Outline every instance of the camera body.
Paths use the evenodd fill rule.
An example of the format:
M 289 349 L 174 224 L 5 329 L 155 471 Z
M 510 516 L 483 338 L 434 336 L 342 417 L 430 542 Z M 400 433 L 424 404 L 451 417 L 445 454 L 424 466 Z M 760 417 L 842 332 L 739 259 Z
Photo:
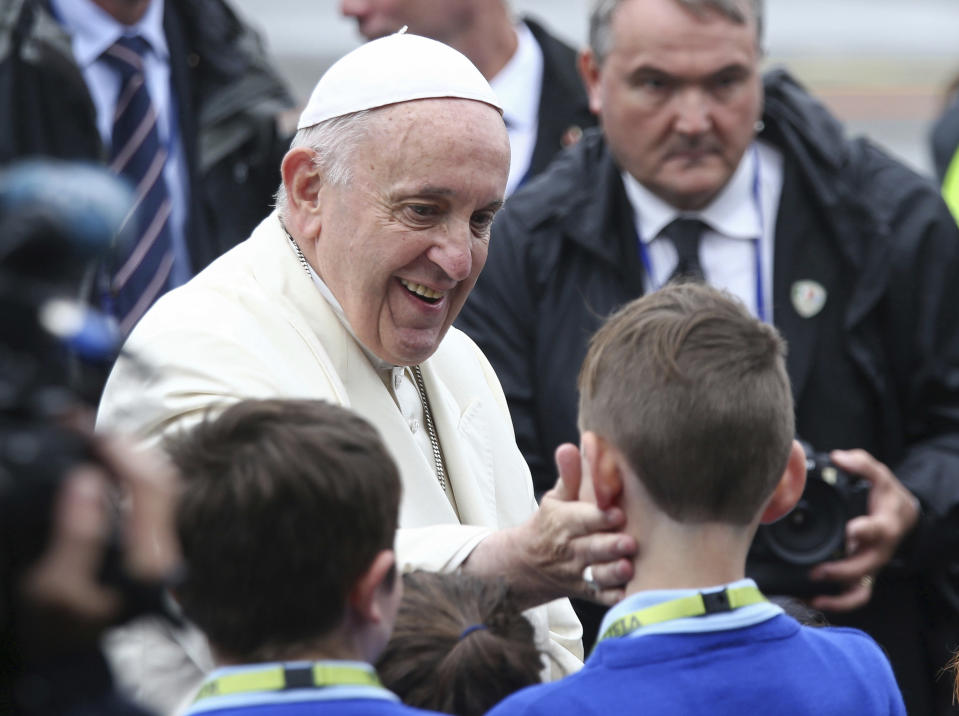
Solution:
M 822 562 L 843 558 L 845 554 L 845 526 L 850 519 L 867 513 L 870 483 L 839 468 L 830 461 L 827 454 L 818 453 L 804 443 L 806 454 L 806 484 L 802 497 L 793 510 L 776 522 L 759 527 L 747 557 L 746 572 L 764 593 L 802 597 L 838 593 L 841 586 L 833 582 L 811 581 L 807 575 L 813 566 Z
M 133 202 L 133 190 L 102 168 L 91 165 L 50 160 L 30 160 L 7 167 L 0 173 L 0 589 L 10 590 L 18 577 L 45 549 L 51 530 L 55 497 L 66 474 L 79 464 L 96 462 L 88 437 L 65 426 L 64 418 L 94 401 L 118 344 L 111 322 L 87 305 L 79 296 L 85 275 L 123 235 L 121 228 Z M 0 593 L 0 630 L 10 617 L 4 610 L 12 601 Z

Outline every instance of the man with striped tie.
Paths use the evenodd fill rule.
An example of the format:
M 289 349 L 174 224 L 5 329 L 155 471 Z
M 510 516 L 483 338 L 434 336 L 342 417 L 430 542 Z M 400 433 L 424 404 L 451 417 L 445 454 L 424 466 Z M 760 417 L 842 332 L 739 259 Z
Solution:
M 88 291 L 115 317 L 124 336 L 162 292 L 185 281 L 229 247 L 242 240 L 267 212 L 287 138 L 278 136 L 275 116 L 293 105 L 284 87 L 266 62 L 257 39 L 222 0 L 48 0 L 15 0 L 0 11 L 0 163 L 31 155 L 102 161 L 135 187 L 136 204 L 129 217 L 128 241 L 116 247 Z

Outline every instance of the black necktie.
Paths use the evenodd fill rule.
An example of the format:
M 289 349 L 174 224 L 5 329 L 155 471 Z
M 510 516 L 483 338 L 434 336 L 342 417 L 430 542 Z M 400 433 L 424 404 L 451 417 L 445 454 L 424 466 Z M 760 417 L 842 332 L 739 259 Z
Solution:
M 151 304 L 166 290 L 173 263 L 173 255 L 170 225 L 171 199 L 163 174 L 168 151 L 160 143 L 157 128 L 157 114 L 147 89 L 143 67 L 143 57 L 149 46 L 142 37 L 121 37 L 102 56 L 120 76 L 120 87 L 114 119 L 110 165 L 112 171 L 129 179 L 135 188 L 136 205 L 129 219 L 135 221 L 136 229 L 130 233 L 135 237 L 128 246 L 123 247 L 110 271 L 111 310 L 118 320 L 122 334 L 127 334 Z
M 699 258 L 699 248 L 701 235 L 706 226 L 700 219 L 684 218 L 677 218 L 663 229 L 662 235 L 669 239 L 675 246 L 678 258 L 677 264 L 669 279 L 670 281 L 678 279 L 690 280 L 704 282 L 705 278 Z

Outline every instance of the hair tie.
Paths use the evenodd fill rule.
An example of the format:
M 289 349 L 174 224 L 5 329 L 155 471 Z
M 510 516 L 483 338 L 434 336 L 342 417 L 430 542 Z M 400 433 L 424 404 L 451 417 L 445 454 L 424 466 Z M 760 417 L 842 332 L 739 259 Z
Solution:
M 472 633 L 478 630 L 487 630 L 487 625 L 480 623 L 469 626 L 465 629 L 463 631 L 459 637 L 459 640 L 462 640 Z

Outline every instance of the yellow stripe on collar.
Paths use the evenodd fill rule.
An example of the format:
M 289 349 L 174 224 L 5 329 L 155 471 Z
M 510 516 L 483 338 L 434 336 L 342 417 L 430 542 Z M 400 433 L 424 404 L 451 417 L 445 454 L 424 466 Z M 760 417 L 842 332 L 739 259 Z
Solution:
M 200 689 L 194 702 L 211 697 L 263 691 L 275 691 L 300 688 L 317 688 L 331 686 L 382 686 L 374 670 L 360 667 L 320 662 L 298 666 L 273 666 L 224 675 L 206 682 Z
M 754 586 L 745 586 L 713 592 L 701 592 L 644 608 L 625 615 L 612 623 L 601 636 L 598 641 L 610 638 L 624 636 L 633 632 L 642 627 L 677 619 L 727 612 L 746 606 L 766 601 L 759 589 Z

